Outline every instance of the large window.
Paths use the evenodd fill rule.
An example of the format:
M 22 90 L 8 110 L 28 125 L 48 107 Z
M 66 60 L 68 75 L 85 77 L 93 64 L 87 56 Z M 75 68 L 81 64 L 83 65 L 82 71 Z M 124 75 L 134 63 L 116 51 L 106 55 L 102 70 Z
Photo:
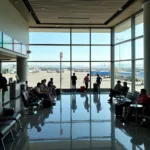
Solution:
M 108 29 L 92 29 L 91 32 L 91 44 L 110 44 L 110 30 Z
M 110 88 L 110 83 L 111 79 L 110 81 L 111 76 L 110 63 L 106 62 L 105 63 L 99 62 L 92 62 L 91 67 L 91 84 L 93 88 L 93 84 L 96 83 L 97 74 L 99 74 L 102 78 L 101 88 Z
M 137 39 L 135 42 L 135 57 L 136 59 L 141 58 L 145 57 L 144 56 L 144 51 L 143 38 L 139 38 L 141 39 Z
M 89 29 L 72 29 L 72 44 L 90 44 L 90 36 Z
M 124 60 L 129 59 L 130 61 L 131 57 L 131 42 L 125 42 L 127 43 L 120 44 L 115 46 L 115 60 Z
M 41 80 L 46 79 L 48 84 L 48 80 L 49 82 L 50 78 L 53 78 L 54 79 L 54 83 L 56 86 L 56 87 L 60 88 L 60 63 L 56 63 L 42 62 L 38 63 L 40 62 L 34 62 L 30 63 L 32 62 L 28 63 L 28 78 L 29 86 L 33 86 L 34 87 L 39 82 L 41 82 Z
M 72 71 L 76 73 L 77 79 L 77 86 L 76 84 L 77 88 L 81 88 L 79 87 L 84 85 L 83 81 L 85 76 L 89 73 L 90 73 L 90 68 L 89 64 L 90 66 L 89 62 L 72 62 Z
M 115 28 L 115 43 L 119 43 L 124 41 L 132 39 L 131 38 L 131 20 L 129 20 L 119 25 Z
M 16 72 L 17 74 L 16 69 L 16 62 L 2 62 L 2 73 L 5 78 L 6 76 L 7 82 L 8 83 L 9 82 L 9 78 L 12 78 L 13 81 L 16 81 Z
M 72 46 L 72 61 L 89 61 L 90 60 L 89 51 L 89 46 Z
M 70 30 L 66 29 L 60 30 L 62 29 L 50 29 L 52 30 L 44 31 L 43 29 L 43 32 L 30 32 L 29 37 L 30 35 L 30 44 L 69 44 L 70 42 Z
M 136 29 L 135 34 L 136 37 L 141 36 L 144 34 L 144 29 L 143 24 L 144 26 L 143 21 L 143 14 L 139 14 L 141 15 L 136 16 L 135 21 L 136 24 L 135 29 Z
M 122 82 L 127 82 L 128 83 L 128 87 L 131 88 L 128 90 L 132 91 L 132 72 L 131 65 L 131 61 L 119 61 L 121 62 L 116 62 L 115 65 L 115 85 L 118 79 L 119 80 Z
M 29 57 L 29 61 L 60 61 L 60 52 L 63 52 L 63 56 L 62 61 L 70 61 L 70 47 L 68 46 L 30 46 L 30 49 L 32 53 L 31 53 Z
M 105 61 L 110 61 L 110 46 L 92 46 L 91 49 L 91 60 L 94 61 L 100 61 L 98 60 Z
M 41 32 L 37 32 L 33 30 L 35 32 L 30 32 L 30 47 L 31 53 L 29 57 L 29 70 L 28 77 L 30 86 L 35 86 L 41 79 L 45 79 L 49 80 L 50 77 L 53 77 L 57 87 L 61 87 L 63 89 L 67 89 L 71 87 L 70 77 L 74 71 L 78 77 L 77 84 L 77 88 L 80 88 L 80 86 L 84 85 L 83 80 L 87 73 L 91 74 L 93 70 L 97 68 L 101 76 L 101 72 L 109 72 L 109 77 L 104 79 L 102 84 L 102 88 L 110 88 L 110 79 L 111 81 L 110 74 L 110 44 L 111 46 L 110 39 L 110 29 L 54 29 L 54 30 L 51 29 L 47 30 L 42 30 Z M 92 76 L 89 84 L 89 88 L 93 86 L 93 82 L 94 84 L 96 78 Z M 60 52 L 62 52 L 62 56 L 60 60 Z M 98 69 L 97 67 L 98 64 Z
M 135 82 L 136 80 L 135 85 L 135 89 L 136 91 L 140 91 L 140 89 L 144 88 L 144 67 L 143 60 L 139 60 L 135 61 L 135 76 L 136 78 Z

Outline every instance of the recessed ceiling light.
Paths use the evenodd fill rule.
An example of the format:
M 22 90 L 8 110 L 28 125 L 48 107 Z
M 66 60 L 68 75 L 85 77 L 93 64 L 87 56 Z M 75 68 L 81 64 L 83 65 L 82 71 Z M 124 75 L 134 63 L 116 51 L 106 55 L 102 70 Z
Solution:
M 45 8 L 43 7 L 40 9 L 45 10 Z
M 16 4 L 19 2 L 17 1 L 13 2 Z
M 56 25 L 56 27 L 59 27 L 59 25 Z
M 120 8 L 119 11 L 122 11 L 124 9 Z

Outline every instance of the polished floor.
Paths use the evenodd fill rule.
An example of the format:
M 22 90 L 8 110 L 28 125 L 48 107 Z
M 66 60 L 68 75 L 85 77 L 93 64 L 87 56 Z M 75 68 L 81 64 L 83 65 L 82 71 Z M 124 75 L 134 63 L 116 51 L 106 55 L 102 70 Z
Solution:
M 12 144 L 9 140 L 5 142 L 8 143 L 6 146 L 8 150 L 71 150 L 150 150 L 150 129 L 138 127 L 131 125 L 125 125 L 121 123 L 119 119 L 115 117 L 114 112 L 114 105 L 110 106 L 107 102 L 108 98 L 109 100 L 108 94 L 83 94 L 72 93 L 68 94 L 64 94 L 56 98 L 57 102 L 56 106 L 52 108 L 44 108 L 38 111 L 37 115 L 32 116 L 30 115 L 24 115 L 22 119 L 23 128 L 18 137 L 17 135 L 15 140 Z M 17 110 L 21 105 L 19 98 L 18 100 L 14 101 L 14 106 Z

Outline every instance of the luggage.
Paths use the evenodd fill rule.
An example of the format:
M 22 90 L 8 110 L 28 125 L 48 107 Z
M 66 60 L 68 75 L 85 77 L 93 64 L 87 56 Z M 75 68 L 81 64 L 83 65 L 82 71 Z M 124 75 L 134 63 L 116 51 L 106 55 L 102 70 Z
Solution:
M 99 84 L 95 83 L 93 85 L 93 92 L 98 92 L 98 85 Z
M 119 104 L 115 104 L 115 112 L 116 116 L 121 116 L 123 112 L 123 105 Z
M 13 115 L 15 111 L 14 112 L 14 108 L 3 108 L 3 112 L 5 116 Z
M 80 92 L 84 92 L 85 91 L 85 87 L 83 86 L 80 87 Z
M 49 100 L 43 100 L 43 104 L 42 102 L 43 108 L 48 108 L 52 106 L 51 103 L 51 101 Z
M 60 95 L 60 89 L 56 89 L 56 95 Z

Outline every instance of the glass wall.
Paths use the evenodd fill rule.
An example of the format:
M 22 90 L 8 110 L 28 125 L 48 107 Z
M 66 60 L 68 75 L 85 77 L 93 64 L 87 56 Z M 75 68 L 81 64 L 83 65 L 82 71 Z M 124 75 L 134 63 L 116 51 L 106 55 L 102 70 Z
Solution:
M 110 88 L 111 79 L 110 66 L 110 55 L 111 51 L 110 48 L 111 42 L 110 37 L 110 29 L 51 29 L 47 32 L 43 31 L 39 32 L 30 32 L 30 47 L 31 53 L 29 57 L 29 69 L 28 78 L 30 86 L 35 86 L 37 82 L 44 78 L 49 80 L 50 77 L 54 77 L 55 85 L 59 88 L 61 85 L 62 89 L 69 89 L 71 86 L 70 79 L 73 72 L 75 72 L 78 79 L 77 82 L 77 89 L 84 85 L 83 80 L 85 76 L 89 73 L 91 81 L 90 83 L 90 87 L 93 87 L 93 85 L 96 81 L 96 76 L 92 74 L 95 71 L 102 76 L 103 80 L 101 88 Z M 60 51 L 63 55 L 60 60 Z M 60 78 L 61 75 L 60 72 L 62 73 L 62 77 Z M 59 69 L 62 68 L 62 70 Z
M 115 49 L 115 83 L 117 79 L 118 80 L 121 80 L 122 82 L 127 81 L 129 88 L 130 86 L 130 91 L 131 91 L 135 90 L 140 91 L 141 88 L 143 88 L 144 78 L 144 67 L 143 63 L 144 53 L 143 34 L 143 14 L 140 14 L 129 20 L 115 27 L 115 41 L 114 45 Z M 135 23 L 135 25 L 133 25 L 132 24 L 133 28 L 131 28 L 131 20 L 132 19 L 134 20 L 132 23 L 136 22 Z M 135 82 L 133 79 L 133 72 L 135 69 Z M 135 47 L 133 46 L 135 43 Z M 132 67 L 136 66 L 135 67 L 135 68 Z M 133 32 L 133 36 L 132 34 Z M 134 34 L 135 32 L 135 36 Z
M 7 82 L 9 82 L 9 78 L 12 78 L 13 81 L 17 80 L 16 79 L 16 62 L 2 62 L 2 73 L 5 78 L 6 76 Z
M 135 16 L 135 38 L 136 36 L 135 41 L 135 74 L 136 78 L 135 83 L 135 90 L 139 91 L 140 89 L 144 88 L 144 39 L 143 37 L 144 33 L 143 18 L 143 14 L 142 14 Z
M 121 24 L 115 28 L 115 61 L 115 83 L 116 85 L 116 81 L 119 80 L 122 82 L 127 82 L 131 92 L 132 90 L 132 71 L 131 66 L 132 66 L 131 62 L 132 58 L 131 59 L 132 55 L 131 40 L 131 20 L 129 20 L 124 23 Z

